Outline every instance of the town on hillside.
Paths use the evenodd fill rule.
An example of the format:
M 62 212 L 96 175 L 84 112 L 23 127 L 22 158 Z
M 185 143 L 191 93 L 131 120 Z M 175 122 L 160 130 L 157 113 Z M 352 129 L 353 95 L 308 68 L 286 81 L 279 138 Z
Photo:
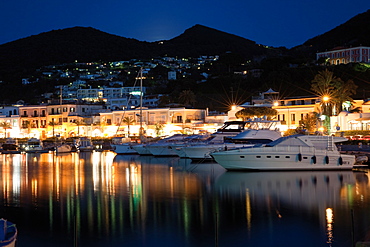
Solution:
M 149 138 L 169 136 L 179 133 L 192 134 L 213 133 L 227 121 L 261 118 L 275 119 L 280 122 L 278 128 L 286 134 L 302 132 L 343 135 L 353 138 L 370 138 L 370 102 L 365 99 L 354 99 L 356 86 L 335 76 L 324 66 L 311 83 L 312 95 L 283 97 L 275 87 L 252 96 L 249 102 L 228 102 L 224 112 L 217 112 L 212 109 L 197 107 L 194 92 L 187 90 L 180 91 L 177 101 L 170 101 L 168 95 L 159 93 L 154 88 L 169 86 L 165 83 L 169 81 L 176 83 L 177 79 L 195 75 L 188 73 L 190 68 L 195 70 L 209 66 L 218 61 L 219 56 L 203 56 L 193 60 L 170 57 L 153 59 L 149 61 L 134 60 L 105 63 L 80 63 L 45 66 L 38 71 L 39 76 L 53 79 L 61 83 L 48 93 L 40 95 L 39 104 L 32 104 L 22 101 L 10 106 L 2 106 L 0 110 L 0 138 L 37 138 L 41 139 L 56 138 L 65 139 L 73 137 L 86 136 L 96 138 L 129 137 L 135 139 L 142 134 Z M 325 65 L 338 66 L 342 64 L 359 63 L 367 64 L 370 60 L 370 47 L 337 48 L 331 51 L 317 53 L 317 60 Z M 234 71 L 235 75 L 259 77 L 261 71 L 256 69 Z M 205 81 L 210 75 L 203 68 L 197 75 L 197 84 Z M 22 78 L 22 85 L 30 85 L 37 82 L 39 78 Z M 157 84 L 153 87 L 148 81 L 154 77 Z M 329 79 L 329 84 L 322 83 Z M 162 79 L 164 85 L 159 85 Z

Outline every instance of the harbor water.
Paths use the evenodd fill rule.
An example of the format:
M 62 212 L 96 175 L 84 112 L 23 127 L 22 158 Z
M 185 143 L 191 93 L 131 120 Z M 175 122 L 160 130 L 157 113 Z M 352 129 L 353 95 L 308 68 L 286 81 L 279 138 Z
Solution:
M 301 246 L 314 247 L 327 246 L 350 247 L 363 242 L 370 242 L 370 185 L 368 169 L 352 171 L 228 172 L 216 163 L 193 163 L 188 159 L 173 157 L 160 158 L 151 156 L 127 155 L 117 155 L 111 151 L 97 152 L 69 153 L 58 155 L 53 153 L 35 154 L 0 154 L 0 218 L 4 218 L 16 224 L 18 229 L 17 247 L 39 246 L 145 246 L 178 247 L 217 246 L 221 247 L 256 246 Z

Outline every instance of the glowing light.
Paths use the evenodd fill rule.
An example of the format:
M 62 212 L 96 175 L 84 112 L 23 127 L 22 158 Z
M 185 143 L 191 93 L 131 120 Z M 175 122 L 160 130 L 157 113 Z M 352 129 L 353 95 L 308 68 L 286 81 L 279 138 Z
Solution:
M 279 104 L 276 100 L 273 104 L 274 106 L 278 106 Z
M 333 224 L 334 220 L 333 219 L 334 215 L 333 214 L 333 210 L 331 208 L 327 208 L 326 211 L 326 221 L 327 239 L 327 243 L 332 243 L 333 241 Z
M 328 102 L 330 98 L 331 97 L 324 95 L 326 96 L 322 96 L 324 97 L 322 98 L 324 102 Z

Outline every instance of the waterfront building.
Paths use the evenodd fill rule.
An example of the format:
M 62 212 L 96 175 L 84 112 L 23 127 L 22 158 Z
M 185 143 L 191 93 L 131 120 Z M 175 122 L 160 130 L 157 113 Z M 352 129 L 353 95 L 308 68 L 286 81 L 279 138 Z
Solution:
M 15 136 L 19 136 L 20 125 L 19 106 L 1 106 L 0 109 L 0 124 L 1 122 L 2 126 L 0 129 L 0 138 L 6 138 Z
M 281 100 L 276 100 L 273 104 L 272 108 L 278 111 L 277 119 L 281 124 L 280 131 L 285 131 L 289 129 L 295 129 L 302 125 L 301 121 L 311 113 L 316 112 L 320 115 L 320 98 L 317 96 L 299 96 L 295 97 L 288 97 Z
M 46 121 L 48 124 L 48 129 L 47 136 L 51 137 L 54 135 L 65 138 L 75 136 L 92 136 L 101 135 L 100 126 L 100 120 L 99 113 L 107 110 L 100 104 L 63 104 L 59 105 L 47 105 L 47 114 Z
M 142 126 L 147 136 L 158 136 L 159 132 L 163 135 L 170 135 L 176 133 L 197 133 L 203 129 L 205 129 L 205 123 L 206 109 L 188 109 L 184 107 L 179 108 L 146 108 L 140 109 L 140 108 L 100 113 L 101 121 L 104 123 L 105 129 L 104 133 L 108 136 L 121 135 L 128 135 L 128 131 L 132 135 L 139 135 L 139 128 Z M 132 120 L 131 126 L 128 126 L 127 121 L 125 122 L 124 118 Z
M 40 139 L 46 138 L 47 134 L 46 135 L 47 127 L 47 105 L 28 105 L 19 107 L 20 119 L 20 137 L 27 137 L 31 138 L 32 137 Z

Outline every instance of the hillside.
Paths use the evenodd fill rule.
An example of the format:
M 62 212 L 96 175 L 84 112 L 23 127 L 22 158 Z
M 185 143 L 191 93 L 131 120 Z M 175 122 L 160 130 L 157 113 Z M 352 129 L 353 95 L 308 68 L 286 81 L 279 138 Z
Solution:
M 31 71 L 41 66 L 54 64 L 69 63 L 76 60 L 81 61 L 105 61 L 120 60 L 150 55 L 149 43 L 117 36 L 106 33 L 92 28 L 77 27 L 60 30 L 55 30 L 37 35 L 32 36 L 4 44 L 0 46 L 0 80 L 10 80 L 17 78 L 15 74 L 19 75 Z
M 253 41 L 234 35 L 223 32 L 215 29 L 200 25 L 196 25 L 186 30 L 183 34 L 170 40 L 163 42 L 161 50 L 171 56 L 194 57 L 202 55 L 219 55 L 228 52 L 236 53 L 242 55 L 244 58 L 249 59 L 256 55 L 267 54 L 268 49 L 258 45 Z
M 301 45 L 290 49 L 297 54 L 303 54 L 307 57 L 315 58 L 315 53 L 318 52 L 332 49 L 339 46 L 347 47 L 363 45 L 364 46 L 370 46 L 370 9 L 365 12 L 357 15 L 346 22 L 329 31 L 325 33 L 312 38 L 308 40 Z
M 233 35 L 199 25 L 197 25 L 185 31 L 182 35 L 161 44 L 158 42 L 144 42 L 109 34 L 90 27 L 77 27 L 51 31 L 43 33 L 0 45 L 0 81 L 19 81 L 23 74 L 36 69 L 44 65 L 49 65 L 74 62 L 76 60 L 80 62 L 103 61 L 114 61 L 131 59 L 136 58 L 152 58 L 158 56 L 172 56 L 195 57 L 203 55 L 218 55 L 230 51 L 238 53 L 245 57 L 245 59 L 251 59 L 253 55 L 258 55 L 266 53 L 267 49 L 257 45 L 252 41 Z

